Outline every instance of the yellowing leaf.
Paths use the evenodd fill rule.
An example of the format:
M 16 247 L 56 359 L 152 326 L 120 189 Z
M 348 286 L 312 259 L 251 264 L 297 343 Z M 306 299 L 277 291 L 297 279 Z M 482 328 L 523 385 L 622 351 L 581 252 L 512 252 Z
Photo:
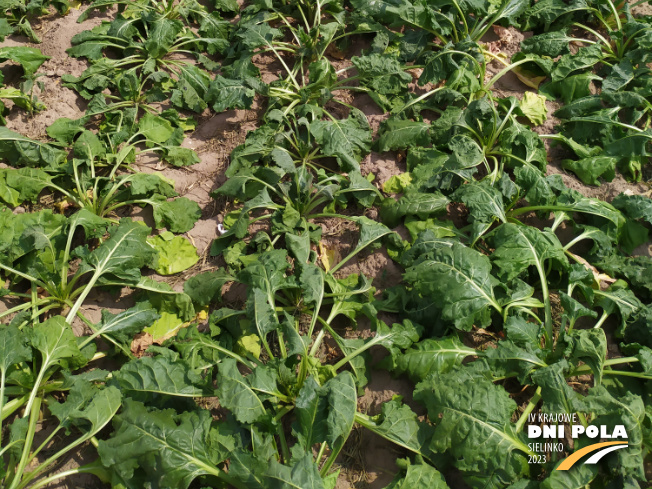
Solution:
M 261 348 L 261 344 L 260 339 L 258 335 L 253 334 L 242 336 L 237 342 L 236 347 L 237 353 L 246 355 L 248 353 L 252 354 L 256 359 L 260 359 Z
M 155 344 L 162 344 L 164 341 L 177 335 L 180 329 L 184 328 L 195 322 L 205 320 L 208 316 L 207 307 L 199 311 L 190 321 L 184 322 L 175 314 L 164 311 L 160 313 L 160 318 L 150 326 L 144 329 L 143 331 L 150 334 Z
M 577 262 L 582 264 L 589 270 L 593 273 L 594 280 L 601 290 L 605 290 L 614 283 L 617 281 L 613 278 L 606 274 L 599 272 L 599 270 L 582 257 L 578 255 L 568 252 Z
M 385 193 L 394 194 L 403 193 L 406 187 L 408 187 L 412 181 L 411 173 L 408 172 L 397 175 L 394 175 L 387 180 L 383 185 L 383 190 Z
M 158 257 L 156 262 L 155 269 L 160 275 L 169 275 L 177 273 L 187 269 L 194 265 L 199 259 L 196 248 L 185 238 L 181 236 L 175 236 L 169 232 L 164 232 L 159 235 L 147 239 L 148 243 L 158 251 Z
M 545 104 L 546 98 L 545 96 L 539 95 L 533 92 L 525 92 L 523 97 L 520 102 L 520 107 L 524 115 L 535 125 L 541 125 L 547 120 L 547 108 Z
M 325 270 L 328 271 L 332 268 L 341 260 L 341 257 L 338 250 L 334 247 L 329 247 L 322 242 L 319 242 L 319 257 L 323 265 Z
M 539 85 L 546 79 L 546 75 L 542 76 L 535 75 L 531 72 L 525 69 L 521 66 L 515 66 L 512 71 L 518 78 L 521 82 L 530 87 L 534 89 L 538 89 Z

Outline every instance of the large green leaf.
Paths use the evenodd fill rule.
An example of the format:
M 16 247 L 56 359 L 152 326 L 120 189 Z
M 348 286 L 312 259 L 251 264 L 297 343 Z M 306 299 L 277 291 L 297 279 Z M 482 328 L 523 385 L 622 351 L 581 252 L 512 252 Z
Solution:
M 79 358 L 81 354 L 77 345 L 77 341 L 71 327 L 66 322 L 62 316 L 55 316 L 34 327 L 31 339 L 32 346 L 41 353 L 41 371 L 45 371 L 52 366 L 60 364 L 62 361 L 71 360 L 76 357 Z
M 459 243 L 449 243 L 433 242 L 432 247 L 426 258 L 407 268 L 404 278 L 423 296 L 433 300 L 442 310 L 442 318 L 453 323 L 459 329 L 470 330 L 473 325 L 486 326 L 491 323 L 492 308 L 499 312 L 502 310 L 495 297 L 493 289 L 497 281 L 491 274 L 491 264 L 488 257 Z
M 158 144 L 163 143 L 171 137 L 174 131 L 170 122 L 162 117 L 154 115 L 150 113 L 146 113 L 138 120 L 138 130 L 149 140 Z
M 398 459 L 397 463 L 406 473 L 399 472 L 394 479 L 385 489 L 450 489 L 443 476 L 439 471 L 432 466 L 424 463 L 419 463 L 411 464 L 409 459 Z
M 429 443 L 433 435 L 434 430 L 432 426 L 425 422 L 420 421 L 415 413 L 398 399 L 393 400 L 383 403 L 380 415 L 373 417 L 360 413 L 356 413 L 356 422 L 361 425 L 393 443 L 425 458 L 431 458 Z
M 380 136 L 376 143 L 379 152 L 409 148 L 413 146 L 427 146 L 430 142 L 430 124 L 423 122 L 417 122 L 395 118 L 391 118 L 383 123 L 379 132 Z
M 504 487 L 530 473 L 525 454 L 530 454 L 527 446 L 515 432 L 510 422 L 511 417 L 517 406 L 504 389 L 482 375 L 465 368 L 459 368 L 444 374 L 435 372 L 431 377 L 417 385 L 414 397 L 427 407 L 429 420 L 436 426 L 430 446 L 433 451 L 450 455 L 455 466 L 462 471 L 464 479 L 474 488 L 495 488 Z
M 19 330 L 17 326 L 8 325 L 0 328 L 0 372 L 3 378 L 10 367 L 24 361 L 31 359 L 32 355 L 31 349 L 27 345 L 27 336 Z M 0 399 L 0 403 L 2 403 L 3 399 Z
M 150 325 L 160 317 L 158 313 L 147 303 L 140 303 L 135 306 L 115 314 L 112 313 L 107 310 L 102 310 L 101 322 L 93 327 L 94 333 L 88 337 L 86 342 L 100 335 L 107 335 L 123 343 L 131 340 L 134 334 L 139 333 L 144 328 Z
M 401 374 L 405 373 L 415 382 L 423 380 L 432 372 L 444 373 L 450 370 L 455 366 L 459 366 L 466 357 L 478 354 L 476 350 L 466 346 L 454 335 L 439 339 L 429 338 L 414 344 L 411 348 L 402 353 L 393 356 L 392 360 L 394 372 Z
M 29 77 L 34 74 L 43 63 L 51 57 L 43 55 L 39 49 L 23 46 L 13 46 L 11 47 L 0 47 L 0 63 L 10 60 L 20 64 L 22 66 L 26 76 Z
M 206 272 L 195 275 L 186 281 L 184 285 L 184 292 L 191 297 L 193 301 L 202 306 L 206 306 L 213 302 L 219 302 L 221 299 L 221 293 L 223 285 L 228 282 L 233 281 L 234 277 L 222 270 L 211 272 Z
M 652 198 L 641 195 L 628 195 L 621 192 L 611 203 L 614 207 L 620 210 L 632 219 L 638 219 L 643 220 L 652 225 Z
M 242 81 L 229 79 L 217 75 L 215 79 L 211 81 L 209 90 L 207 94 L 207 101 L 211 104 L 214 111 L 218 112 L 222 112 L 228 109 L 249 109 L 253 101 L 255 94 L 255 90 Z
M 163 396 L 190 397 L 200 397 L 210 393 L 205 381 L 198 372 L 192 369 L 185 361 L 171 358 L 163 355 L 153 357 L 144 357 L 130 361 L 114 374 L 115 382 L 122 392 L 137 400 L 148 401 L 156 400 Z
M 298 396 L 295 411 L 297 418 L 297 435 L 305 450 L 309 451 L 315 443 L 327 442 L 333 451 L 339 451 L 345 442 L 352 428 L 357 405 L 357 395 L 354 380 L 350 372 L 343 372 L 326 382 L 323 386 L 319 386 L 313 377 L 309 377 L 304 384 Z
M 243 376 L 238 370 L 236 361 L 232 359 L 228 358 L 222 361 L 219 366 L 217 382 L 218 383 L 217 394 L 221 404 L 232 412 L 238 421 L 245 423 L 252 423 L 260 419 L 266 415 L 267 411 L 262 401 L 257 394 L 251 387 L 249 379 Z
M 61 165 L 65 163 L 67 155 L 65 151 L 57 149 L 47 144 L 30 139 L 10 130 L 5 127 L 0 126 L 0 160 L 14 166 L 45 167 L 54 170 L 60 169 Z
M 154 219 L 157 227 L 164 227 L 169 231 L 175 233 L 184 233 L 191 230 L 197 221 L 201 216 L 201 209 L 197 203 L 185 197 L 179 197 L 170 201 L 154 201 L 150 202 L 154 209 Z
M 461 186 L 453 197 L 464 203 L 469 209 L 471 221 L 476 221 L 482 223 L 490 223 L 497 219 L 503 223 L 507 221 L 502 200 L 502 196 L 498 189 L 490 185 L 486 181 L 474 182 Z
M 492 234 L 495 250 L 491 257 L 501 274 L 507 281 L 511 281 L 532 265 L 543 270 L 544 261 L 553 260 L 556 266 L 563 268 L 568 267 L 568 261 L 561 244 L 555 234 L 548 230 L 540 230 L 534 227 L 510 223 L 504 223 Z
M 126 481 L 132 480 L 137 469 L 145 474 L 148 479 L 162 487 L 173 489 L 186 489 L 194 479 L 202 475 L 213 475 L 229 480 L 216 465 L 229 456 L 229 452 L 223 444 L 215 443 L 211 434 L 211 416 L 207 410 L 178 414 L 173 410 L 148 409 L 142 403 L 126 399 L 122 412 L 114 418 L 115 431 L 111 438 L 99 442 L 98 450 L 103 464 L 108 467 Z M 224 438 L 229 438 L 229 434 L 219 434 Z
M 140 269 L 151 262 L 156 254 L 155 250 L 147 244 L 146 238 L 149 233 L 150 229 L 142 224 L 131 220 L 123 219 L 118 226 L 110 230 L 111 236 L 84 258 L 85 269 L 92 269 L 97 276 L 109 275 L 115 276 L 130 283 L 137 283 L 140 278 Z
M 337 120 L 316 120 L 310 126 L 310 131 L 319 145 L 324 155 L 336 157 L 344 171 L 359 170 L 359 162 L 364 154 L 369 152 L 371 144 L 371 130 L 364 114 L 357 109 L 353 109 L 347 119 Z
M 445 211 L 450 201 L 445 196 L 438 192 L 430 192 L 426 193 L 416 192 L 409 192 L 396 201 L 391 197 L 384 200 L 380 210 L 382 219 L 390 226 L 393 227 L 399 224 L 399 219 L 404 216 L 413 215 L 421 219 L 425 219 L 435 214 L 441 213 Z

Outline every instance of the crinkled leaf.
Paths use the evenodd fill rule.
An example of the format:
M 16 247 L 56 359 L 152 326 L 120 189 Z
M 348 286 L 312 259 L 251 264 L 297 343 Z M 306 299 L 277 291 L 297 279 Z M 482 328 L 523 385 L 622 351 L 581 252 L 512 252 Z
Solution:
M 119 387 L 121 391 L 129 395 L 133 399 L 143 401 L 154 401 L 163 396 L 188 397 L 199 397 L 207 395 L 210 391 L 206 386 L 206 382 L 198 371 L 191 369 L 185 361 L 179 359 L 175 360 L 163 355 L 152 357 L 144 356 L 126 363 L 119 371 L 114 373 L 115 385 Z
M 172 410 L 147 409 L 142 403 L 126 399 L 123 411 L 113 419 L 115 431 L 111 438 L 99 442 L 98 451 L 103 464 L 115 471 L 126 481 L 130 481 L 134 476 L 134 471 L 139 467 L 151 481 L 155 481 L 159 486 L 174 489 L 186 489 L 194 479 L 202 475 L 220 475 L 221 471 L 215 467 L 230 454 L 223 444 L 214 443 L 210 427 L 212 419 L 208 410 L 201 410 L 179 414 Z M 220 434 L 227 441 L 232 435 Z
M 453 323 L 458 329 L 469 330 L 475 324 L 481 328 L 490 324 L 492 309 L 502 311 L 495 297 L 493 288 L 497 281 L 490 273 L 491 267 L 488 257 L 459 243 L 455 243 L 451 246 L 445 243 L 433 243 L 432 253 L 406 270 L 404 277 L 422 296 L 433 299 L 442 310 L 442 318 Z
M 185 197 L 180 197 L 170 201 L 157 202 L 153 205 L 154 211 L 154 219 L 157 227 L 164 227 L 169 231 L 176 233 L 184 233 L 192 229 L 197 221 L 201 216 L 201 209 L 197 203 Z
M 530 473 L 527 461 L 524 455 L 530 451 L 515 432 L 510 422 L 511 417 L 517 406 L 504 389 L 485 377 L 462 367 L 446 373 L 435 372 L 426 380 L 417 385 L 414 397 L 427 407 L 429 420 L 437 427 L 429 447 L 435 452 L 448 454 L 453 457 L 454 466 L 463 471 L 465 480 L 473 487 L 503 487 Z
M 187 269 L 193 266 L 199 259 L 196 248 L 192 245 L 188 239 L 181 236 L 174 236 L 168 232 L 154 237 L 148 238 L 148 242 L 158 253 L 157 259 L 152 267 L 161 275 L 171 275 Z

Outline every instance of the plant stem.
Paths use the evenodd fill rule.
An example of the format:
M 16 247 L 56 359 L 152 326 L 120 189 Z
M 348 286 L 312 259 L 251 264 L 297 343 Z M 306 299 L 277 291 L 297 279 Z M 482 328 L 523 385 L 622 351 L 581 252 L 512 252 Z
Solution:
M 534 409 L 541 398 L 541 388 L 540 386 L 536 389 L 535 393 L 526 407 L 516 424 L 515 429 L 516 433 L 521 432 L 529 415 Z
M 30 411 L 25 414 L 30 416 L 27 432 L 20 460 L 9 489 L 16 489 L 22 481 L 23 473 L 27 464 L 28 459 L 33 440 L 40 411 L 41 403 L 42 400 L 39 396 L 33 404 L 29 405 Z
M 15 398 L 3 405 L 0 411 L 0 419 L 3 420 L 12 414 L 27 402 L 30 395 L 26 394 L 19 398 Z
M 4 368 L 0 368 L 0 413 L 2 413 L 4 401 L 5 382 L 6 374 Z M 0 448 L 2 445 L 2 419 L 4 418 L 0 417 Z
M 603 310 L 603 313 L 601 317 L 598 322 L 594 325 L 593 329 L 597 329 L 600 328 L 605 321 L 609 315 L 609 313 L 605 310 Z

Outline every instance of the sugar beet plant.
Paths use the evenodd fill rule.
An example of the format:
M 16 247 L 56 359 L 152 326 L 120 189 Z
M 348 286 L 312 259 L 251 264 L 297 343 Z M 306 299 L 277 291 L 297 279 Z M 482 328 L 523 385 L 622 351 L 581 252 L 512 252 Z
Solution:
M 346 464 L 347 443 L 357 425 L 394 444 L 398 467 L 390 488 L 445 488 L 461 482 L 472 488 L 642 488 L 650 461 L 652 353 L 652 260 L 631 254 L 649 241 L 652 199 L 623 193 L 608 203 L 567 188 L 561 175 L 549 174 L 546 140 L 564 150 L 562 165 L 589 186 L 621 175 L 639 181 L 647 172 L 651 95 L 648 62 L 650 19 L 610 0 L 566 3 L 553 1 L 460 2 L 307 0 L 199 3 L 144 0 L 118 3 L 112 18 L 73 37 L 69 55 L 88 60 L 86 72 L 62 81 L 89 102 L 82 118 L 57 120 L 40 141 L 0 126 L 0 273 L 6 310 L 0 314 L 0 484 L 11 489 L 38 488 L 74 474 L 92 474 L 111 487 L 335 488 Z M 134 171 L 141 155 L 150 154 L 171 165 L 192 167 L 199 155 L 179 146 L 199 115 L 254 107 L 261 107 L 259 124 L 230 155 L 226 181 L 211 195 L 226 205 L 219 235 L 209 250 L 219 268 L 190 276 L 180 292 L 148 276 L 148 268 L 164 275 L 185 270 L 199 259 L 193 246 L 183 236 L 202 215 L 198 204 L 177 195 L 173 183 L 158 174 Z M 596 464 L 555 471 L 562 459 L 595 441 L 585 436 L 561 441 L 563 451 L 540 453 L 526 436 L 531 414 L 573 414 L 584 427 L 624 425 L 628 444 Z M 385 369 L 414 383 L 413 404 L 394 396 L 373 413 L 361 412 L 357 402 L 377 368 Z M 132 306 L 94 321 L 85 309 L 98 291 L 131 290 Z M 357 266 L 380 248 L 405 272 L 397 285 L 357 272 Z M 534 32 L 509 60 L 484 41 L 493 26 Z M 363 159 L 369 155 L 400 160 L 406 169 L 377 186 Z M 32 51 L 4 47 L 0 57 L 21 64 L 28 83 L 45 58 Z M 499 96 L 494 87 L 511 71 L 529 88 L 521 99 Z M 26 28 L 20 2 L 9 3 L 0 32 Z M 356 104 L 368 96 L 385 115 L 376 132 Z M 537 128 L 547 119 L 546 99 L 558 99 L 558 127 L 543 136 Z M 133 206 L 151 207 L 156 231 L 127 217 Z M 25 83 L 13 102 L 30 113 L 40 109 Z M 86 465 L 61 471 L 58 466 L 78 449 L 90 454 Z M 156 340 L 143 356 L 131 341 L 145 331 Z M 115 4 L 99 0 L 89 5 L 79 22 Z M 353 238 L 347 246 L 323 231 L 340 228 Z M 42 207 L 46 195 L 55 203 L 54 211 Z M 355 329 L 372 330 L 363 339 Z

